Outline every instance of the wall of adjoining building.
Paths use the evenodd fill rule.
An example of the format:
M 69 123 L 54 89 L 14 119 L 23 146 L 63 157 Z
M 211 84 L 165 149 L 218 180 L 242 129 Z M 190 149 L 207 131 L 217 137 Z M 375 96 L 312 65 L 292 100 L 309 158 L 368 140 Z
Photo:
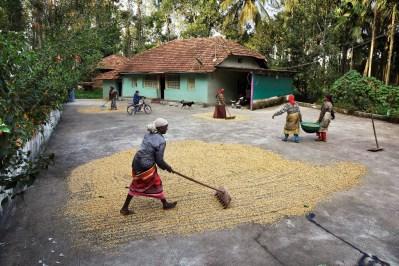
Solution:
M 187 101 L 192 101 L 197 102 L 206 103 L 208 98 L 208 87 L 207 74 L 180 74 L 180 88 L 178 89 L 172 88 L 168 88 L 167 81 L 165 87 L 165 100 L 180 101 L 182 100 Z M 194 88 L 189 88 L 189 79 L 194 79 Z
M 260 74 L 253 74 L 253 100 L 257 100 L 266 99 L 273 97 L 277 97 L 287 95 L 293 93 L 293 81 L 292 77 L 282 75 L 281 73 L 275 73 L 271 74 L 264 75 Z

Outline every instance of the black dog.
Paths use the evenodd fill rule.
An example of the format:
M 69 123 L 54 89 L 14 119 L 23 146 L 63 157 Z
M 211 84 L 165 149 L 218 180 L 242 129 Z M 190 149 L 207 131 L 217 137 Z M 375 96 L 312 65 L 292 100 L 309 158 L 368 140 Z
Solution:
M 183 100 L 179 102 L 182 104 L 181 109 L 184 107 L 187 107 L 191 108 L 194 103 L 193 101 L 188 101 L 190 102 L 186 101 Z

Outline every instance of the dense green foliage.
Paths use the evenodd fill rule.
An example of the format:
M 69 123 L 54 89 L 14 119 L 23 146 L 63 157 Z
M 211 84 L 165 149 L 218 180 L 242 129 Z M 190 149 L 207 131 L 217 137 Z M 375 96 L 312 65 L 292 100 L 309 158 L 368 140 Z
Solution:
M 334 97 L 335 100 L 338 105 L 352 110 L 360 110 L 370 112 L 375 112 L 384 115 L 399 116 L 399 87 L 395 86 L 387 86 L 382 82 L 374 78 L 364 77 L 354 70 L 347 73 L 336 81 L 331 88 L 330 92 Z
M 21 7 L 22 1 L 2 1 L 0 7 L 0 76 L 0 182 L 7 180 L 11 169 L 25 161 L 25 168 L 29 168 L 27 175 L 31 174 L 35 166 L 26 161 L 26 154 L 22 153 L 20 148 L 35 134 L 40 132 L 41 126 L 49 121 L 49 115 L 52 110 L 60 109 L 67 98 L 68 89 L 77 87 L 78 82 L 89 79 L 99 60 L 105 55 L 111 54 L 118 51 L 120 30 L 109 12 L 109 4 L 97 9 L 96 13 L 92 13 L 92 6 L 83 4 L 64 2 L 58 6 L 50 7 L 39 1 L 31 1 L 26 12 L 32 12 L 32 29 L 27 29 L 24 21 L 29 18 L 17 9 L 13 10 L 13 7 Z M 97 26 L 93 28 L 93 17 Z
M 277 14 L 274 19 L 264 20 L 257 25 L 256 31 L 246 44 L 260 51 L 266 56 L 271 67 L 280 68 L 286 68 L 298 71 L 295 77 L 296 94 L 300 100 L 314 102 L 321 98 L 323 92 L 329 89 L 335 80 L 352 68 L 362 73 L 365 68 L 370 47 L 371 31 L 370 25 L 373 15 L 371 7 L 361 1 L 348 0 L 342 1 L 316 0 L 308 0 L 306 1 L 286 1 L 282 11 Z M 387 40 L 386 36 L 380 36 L 376 43 L 374 53 L 382 55 L 381 57 L 374 56 L 372 74 L 382 80 L 386 74 L 383 70 L 386 66 L 388 52 L 386 48 Z M 380 21 L 379 33 L 385 33 L 388 28 L 392 6 L 385 5 L 385 18 Z M 394 61 L 394 70 L 391 75 L 399 72 L 399 56 L 395 56 Z M 399 47 L 397 40 L 395 46 Z
M 103 97 L 103 93 L 102 88 L 96 88 L 92 90 L 82 90 L 84 89 L 75 90 L 75 98 L 78 99 L 102 99 Z
M 29 44 L 22 34 L 11 32 L 0 34 L 0 77 L 1 81 L 0 92 L 0 118 L 7 126 L 11 128 L 11 132 L 0 137 L 0 166 L 3 170 L 15 153 L 42 125 L 48 121 L 49 114 L 52 110 L 61 108 L 66 98 L 68 89 L 74 87 L 88 72 L 101 56 L 95 35 L 87 31 L 81 31 L 61 39 L 49 39 L 42 49 L 36 51 L 29 49 Z

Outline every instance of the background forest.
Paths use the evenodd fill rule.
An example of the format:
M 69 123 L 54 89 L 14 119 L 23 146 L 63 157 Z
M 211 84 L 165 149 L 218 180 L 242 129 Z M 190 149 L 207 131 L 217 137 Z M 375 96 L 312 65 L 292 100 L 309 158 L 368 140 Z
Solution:
M 37 131 L 40 125 L 46 122 L 50 111 L 61 106 L 65 102 L 68 89 L 76 87 L 79 81 L 89 80 L 97 63 L 102 57 L 114 54 L 122 54 L 129 57 L 144 50 L 177 38 L 206 37 L 221 35 L 258 51 L 266 57 L 270 68 L 295 70 L 296 95 L 299 100 L 310 102 L 320 101 L 324 93 L 332 93 L 335 97 L 337 105 L 352 109 L 370 111 L 397 117 L 399 110 L 399 37 L 398 0 L 392 0 L 145 0 L 0 0 L 0 169 L 4 169 L 14 157 L 15 152 Z

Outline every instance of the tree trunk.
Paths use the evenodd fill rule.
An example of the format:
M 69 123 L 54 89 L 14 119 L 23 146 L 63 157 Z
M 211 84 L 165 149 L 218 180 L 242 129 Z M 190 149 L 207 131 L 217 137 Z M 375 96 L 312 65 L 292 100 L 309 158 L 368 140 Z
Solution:
M 369 65 L 369 58 L 367 58 L 364 70 L 363 72 L 363 76 L 367 76 Z
M 124 51 L 124 55 L 128 57 L 131 57 L 132 55 L 132 37 L 130 31 L 130 24 L 129 22 L 126 28 L 125 42 Z
M 131 31 L 131 25 L 133 14 L 133 5 L 132 0 L 128 0 L 127 2 L 128 6 L 128 15 L 125 22 L 125 30 L 126 28 L 124 39 L 125 46 L 124 49 L 124 55 L 128 57 L 131 57 L 133 54 L 132 50 L 133 50 L 133 39 Z
M 171 30 L 170 28 L 171 24 L 171 20 L 169 15 L 167 15 L 166 22 L 167 40 L 170 41 L 171 39 Z
M 137 50 L 137 52 L 141 52 L 142 51 L 144 47 L 143 36 L 143 25 L 141 9 L 142 9 L 142 0 L 137 0 L 137 15 L 136 32 Z
M 341 68 L 341 72 L 343 75 L 346 71 L 347 57 L 348 48 L 347 46 L 343 46 L 342 49 L 342 53 Z
M 386 73 L 385 80 L 385 84 L 388 85 L 390 80 L 391 67 L 392 55 L 394 45 L 395 33 L 395 19 L 397 4 L 395 3 L 392 10 L 392 19 L 390 31 L 389 39 L 389 49 L 388 56 Z
M 375 6 L 374 9 L 374 16 L 372 26 L 372 37 L 370 51 L 369 59 L 368 72 L 367 76 L 371 78 L 372 68 L 373 54 L 375 43 L 376 28 L 377 14 L 377 6 Z

